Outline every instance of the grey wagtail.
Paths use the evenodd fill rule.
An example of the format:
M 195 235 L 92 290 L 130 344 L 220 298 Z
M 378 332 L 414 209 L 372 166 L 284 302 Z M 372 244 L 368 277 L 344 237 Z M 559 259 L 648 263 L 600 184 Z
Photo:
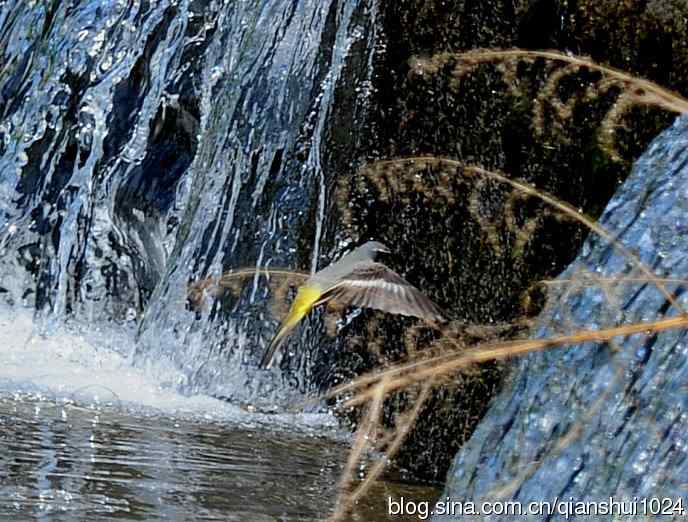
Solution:
M 298 290 L 289 312 L 269 346 L 260 363 L 260 367 L 264 369 L 270 368 L 275 354 L 291 330 L 316 306 L 332 300 L 340 304 L 371 308 L 380 310 L 390 313 L 416 317 L 430 321 L 446 322 L 445 316 L 435 304 L 401 276 L 381 263 L 375 262 L 376 256 L 380 253 L 392 253 L 385 245 L 375 241 L 370 241 L 355 249 L 335 262 L 312 275 Z

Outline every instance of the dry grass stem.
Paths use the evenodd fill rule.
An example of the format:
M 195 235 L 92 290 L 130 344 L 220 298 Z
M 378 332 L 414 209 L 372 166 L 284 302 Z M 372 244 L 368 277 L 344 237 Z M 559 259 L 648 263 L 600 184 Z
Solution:
M 422 385 L 421 391 L 415 400 L 412 410 L 403 418 L 401 423 L 393 433 L 393 437 L 385 449 L 385 459 L 380 459 L 376 461 L 368 472 L 365 478 L 349 496 L 349 502 L 353 504 L 364 495 L 383 472 L 388 462 L 396 455 L 405 439 L 414 425 L 422 408 L 429 396 L 429 393 L 435 383 L 431 380 Z M 382 389 L 383 393 L 387 390 Z
M 458 74 L 462 75 L 471 68 L 482 63 L 499 63 L 511 60 L 518 60 L 533 61 L 537 59 L 542 59 L 554 62 L 562 62 L 567 64 L 563 73 L 558 73 L 560 78 L 568 74 L 572 74 L 582 68 L 598 72 L 607 80 L 604 87 L 609 88 L 610 83 L 623 87 L 636 104 L 652 106 L 680 114 L 688 112 L 688 100 L 676 93 L 664 88 L 653 82 L 630 74 L 612 67 L 596 63 L 589 57 L 571 55 L 554 50 L 528 50 L 515 48 L 513 49 L 476 49 L 461 53 L 448 53 L 436 55 L 427 60 L 415 58 L 411 65 L 418 72 L 427 72 L 432 73 L 441 69 L 444 64 L 455 63 L 455 69 Z M 464 68 L 468 65 L 469 69 Z
M 494 360 L 500 360 L 543 350 L 588 342 L 607 341 L 615 337 L 637 334 L 648 334 L 688 327 L 688 315 L 684 315 L 652 321 L 632 324 L 597 330 L 582 330 L 574 334 L 542 339 L 531 339 L 502 342 L 466 350 L 460 354 L 445 354 L 418 364 L 412 363 L 390 368 L 381 372 L 371 381 L 367 378 L 360 384 L 358 379 L 335 389 L 332 393 L 336 394 L 361 388 L 382 379 L 387 379 L 385 390 L 391 392 L 424 380 L 451 373 L 470 366 Z M 373 392 L 365 390 L 344 403 L 344 407 L 352 407 L 370 401 Z
M 593 273 L 589 273 L 577 278 L 567 278 L 543 280 L 539 283 L 549 286 L 558 286 L 574 284 L 586 283 L 586 287 L 594 285 L 614 285 L 644 283 L 681 284 L 683 285 L 688 284 L 688 279 L 677 278 L 657 277 L 648 278 L 646 277 L 629 277 L 625 276 L 613 277 L 600 277 Z
M 580 223 L 607 241 L 621 254 L 625 257 L 649 279 L 656 279 L 656 286 L 670 304 L 682 312 L 686 312 L 673 296 L 642 261 L 630 250 L 604 228 L 592 219 L 586 216 L 579 210 L 547 193 L 524 182 L 512 179 L 501 173 L 473 165 L 466 165 L 457 160 L 432 156 L 420 156 L 399 159 L 380 161 L 364 168 L 361 172 L 368 177 L 379 176 L 388 170 L 384 167 L 391 167 L 388 171 L 399 172 L 399 166 L 406 166 L 408 172 L 416 172 L 420 169 L 450 169 L 463 176 L 480 176 L 503 183 L 524 194 L 540 200 L 557 211 Z
M 228 293 L 236 297 L 241 293 L 248 279 L 265 276 L 268 281 L 273 277 L 282 282 L 274 288 L 275 297 L 272 302 L 275 307 L 274 311 L 276 316 L 281 316 L 284 312 L 284 305 L 287 291 L 291 285 L 297 284 L 310 277 L 309 273 L 301 271 L 282 268 L 267 268 L 248 267 L 230 270 L 219 277 L 209 277 L 190 283 L 187 289 L 187 299 L 193 310 L 202 309 L 206 297 L 219 298 Z
M 688 101 L 679 94 L 662 87 L 652 81 L 637 77 L 609 66 L 596 63 L 589 57 L 565 54 L 555 50 L 528 50 L 515 48 L 511 49 L 476 49 L 460 53 L 442 53 L 429 58 L 413 58 L 410 63 L 411 75 L 436 74 L 452 69 L 453 79 L 452 84 L 456 90 L 460 87 L 459 79 L 470 73 L 480 64 L 494 64 L 502 74 L 503 79 L 512 95 L 521 95 L 515 83 L 517 77 L 514 63 L 534 63 L 539 60 L 546 61 L 548 75 L 533 104 L 533 125 L 537 134 L 542 135 L 546 126 L 546 107 L 550 108 L 556 116 L 553 123 L 560 136 L 565 140 L 561 123 L 572 117 L 575 105 L 582 101 L 588 103 L 615 88 L 619 90 L 618 98 L 606 114 L 601 125 L 600 144 L 613 160 L 617 161 L 621 159 L 615 147 L 615 131 L 624 115 L 634 106 L 653 107 L 679 114 L 688 113 Z M 582 96 L 572 96 L 564 101 L 559 94 L 559 88 L 565 78 L 579 74 L 583 70 L 598 73 L 601 78 L 589 84 Z
M 377 428 L 380 424 L 380 419 L 385 393 L 386 382 L 383 378 L 376 386 L 366 413 L 359 426 L 344 469 L 338 487 L 337 502 L 331 520 L 336 521 L 340 520 L 350 511 L 353 501 L 350 493 L 351 485 L 364 455 L 374 439 Z

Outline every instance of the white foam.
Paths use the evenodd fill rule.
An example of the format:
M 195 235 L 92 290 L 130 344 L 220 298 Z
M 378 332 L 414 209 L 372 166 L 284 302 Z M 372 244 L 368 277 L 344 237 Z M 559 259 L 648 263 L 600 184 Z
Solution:
M 86 337 L 63 326 L 50 335 L 41 335 L 36 332 L 31 312 L 0 307 L 0 395 L 30 394 L 54 401 L 72 401 L 82 405 L 112 407 L 134 411 L 142 415 L 163 415 L 201 420 L 239 423 L 244 426 L 258 424 L 279 427 L 299 425 L 314 428 L 334 428 L 336 423 L 332 415 L 299 413 L 278 415 L 254 413 L 237 406 L 204 395 L 186 396 L 153 380 L 150 375 L 130 364 L 127 357 L 133 349 L 133 341 L 123 334 L 121 340 L 113 340 L 111 332 L 103 343 L 94 343 L 92 334 Z M 117 350 L 106 347 L 120 343 Z

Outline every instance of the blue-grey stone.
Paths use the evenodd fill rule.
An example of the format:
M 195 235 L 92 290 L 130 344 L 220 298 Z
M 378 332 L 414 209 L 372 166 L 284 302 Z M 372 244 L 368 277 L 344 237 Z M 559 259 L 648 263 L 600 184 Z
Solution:
M 550 517 L 546 512 L 529 520 L 565 520 L 565 511 L 576 506 L 569 503 L 637 499 L 636 510 L 642 515 L 643 499 L 656 508 L 655 498 L 682 499 L 684 510 L 688 496 L 688 341 L 685 329 L 662 332 L 632 335 L 602 342 L 555 348 L 521 358 L 488 413 L 470 439 L 458 453 L 448 474 L 446 489 L 439 501 L 471 502 L 518 501 L 525 510 L 530 501 L 563 502 Z M 688 120 L 682 117 L 653 141 L 611 201 L 598 222 L 634 254 L 658 277 L 688 280 Z M 679 306 L 674 306 L 653 282 L 631 281 L 606 285 L 590 278 L 646 278 L 629 257 L 592 232 L 579 256 L 558 279 L 577 278 L 581 283 L 554 286 L 534 334 L 539 338 L 586 329 L 597 329 L 675 316 L 688 307 L 684 282 L 673 282 L 664 284 Z M 489 516 L 435 515 L 434 520 L 522 520 L 518 515 Z M 618 516 L 598 514 L 589 520 L 619 520 Z M 672 504 L 671 515 L 662 519 L 684 519 Z

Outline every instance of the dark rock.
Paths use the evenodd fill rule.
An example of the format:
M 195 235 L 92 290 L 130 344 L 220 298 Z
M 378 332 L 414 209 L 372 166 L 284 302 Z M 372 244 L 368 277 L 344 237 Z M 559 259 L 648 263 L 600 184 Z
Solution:
M 688 460 L 688 337 L 684 329 L 619 337 L 607 343 L 590 343 L 553 349 L 524 357 L 515 365 L 514 372 L 471 437 L 457 455 L 448 476 L 445 495 L 457 501 L 531 501 L 583 501 L 662 497 L 685 500 Z M 600 217 L 600 223 L 659 277 L 688 279 L 688 118 L 681 118 L 652 143 Z M 652 283 L 627 281 L 605 286 L 588 278 L 644 278 L 632 261 L 600 237 L 591 236 L 576 260 L 559 279 L 579 278 L 582 283 L 554 292 L 540 317 L 537 338 L 580 329 L 596 329 L 675 316 L 681 312 Z M 685 310 L 685 282 L 676 282 L 664 285 Z M 512 520 L 520 517 L 485 517 L 481 520 Z M 434 520 L 464 520 L 460 517 L 438 517 Z M 550 519 L 563 520 L 562 513 Z
M 572 116 L 562 123 L 548 116 L 541 136 L 533 128 L 533 104 L 547 75 L 546 65 L 520 66 L 519 95 L 512 94 L 494 65 L 480 67 L 457 82 L 445 67 L 434 74 L 412 75 L 409 59 L 481 48 L 504 48 L 557 49 L 578 54 L 652 80 L 685 94 L 688 88 L 688 34 L 684 23 L 688 7 L 671 0 L 620 3 L 614 0 L 549 1 L 541 0 L 473 2 L 465 0 L 401 0 L 386 5 L 382 18 L 387 51 L 380 59 L 375 108 L 379 156 L 384 159 L 413 155 L 441 155 L 503 171 L 511 177 L 523 179 L 597 218 L 638 156 L 674 116 L 655 109 L 632 109 L 615 135 L 622 162 L 613 162 L 600 145 L 599 125 L 619 92 L 611 91 L 593 101 L 577 104 Z M 521 296 L 537 282 L 555 276 L 574 259 L 589 231 L 569 221 L 538 217 L 540 209 L 522 205 L 517 214 L 522 224 L 535 225 L 531 236 L 522 249 L 514 248 L 513 234 L 503 226 L 505 187 L 489 184 L 481 189 L 478 199 L 484 212 L 483 223 L 468 210 L 469 196 L 464 193 L 455 204 L 439 209 L 418 198 L 407 204 L 381 205 L 368 199 L 361 202 L 353 233 L 395 245 L 395 268 L 451 312 L 452 317 L 474 324 L 513 322 L 522 316 Z M 499 381 L 493 368 L 453 393 L 442 391 L 423 412 L 397 463 L 429 478 L 442 478 L 450 458 L 483 413 Z M 408 324 L 388 316 L 376 330 L 394 356 L 403 349 L 400 333 Z M 336 371 L 351 376 L 371 367 L 359 350 L 337 351 Z M 596 75 L 584 74 L 561 84 L 557 92 L 565 98 L 582 96 L 581 89 L 597 80 Z M 502 250 L 497 252 L 486 238 L 485 224 L 496 226 Z M 369 335 L 361 345 L 370 346 L 376 342 Z

